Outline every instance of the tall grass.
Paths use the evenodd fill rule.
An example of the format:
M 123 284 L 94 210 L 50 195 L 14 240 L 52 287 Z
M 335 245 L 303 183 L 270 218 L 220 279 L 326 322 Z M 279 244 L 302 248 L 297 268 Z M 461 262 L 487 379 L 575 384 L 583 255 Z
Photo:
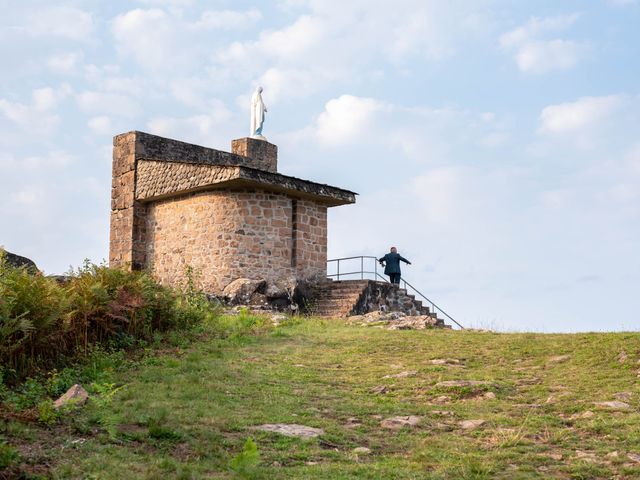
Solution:
M 71 357 L 86 354 L 93 343 L 107 344 L 130 343 L 131 339 L 149 338 L 154 331 L 186 326 L 199 320 L 207 309 L 206 298 L 188 286 L 183 290 L 174 290 L 158 285 L 148 273 L 85 263 L 81 268 L 71 272 L 69 281 L 63 285 L 53 279 L 38 275 L 31 275 L 26 269 L 9 266 L 0 255 L 0 382 L 12 382 L 57 365 Z

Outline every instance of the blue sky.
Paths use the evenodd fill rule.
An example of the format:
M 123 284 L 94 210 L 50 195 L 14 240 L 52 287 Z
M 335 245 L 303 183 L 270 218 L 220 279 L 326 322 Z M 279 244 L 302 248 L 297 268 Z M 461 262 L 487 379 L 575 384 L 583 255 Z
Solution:
M 402 0 L 393 1 L 284 0 L 271 2 L 170 0 L 119 1 L 4 1 L 0 27 L 0 245 L 32 258 L 48 273 L 60 273 L 88 258 L 98 262 L 108 256 L 111 137 L 119 132 L 141 130 L 229 151 L 231 139 L 248 134 L 248 102 L 254 86 L 262 84 L 268 111 L 264 134 L 279 147 L 279 171 L 360 192 L 357 205 L 332 209 L 329 219 L 329 257 L 383 254 L 392 244 L 414 262 L 403 275 L 465 324 L 507 330 L 568 331 L 637 329 L 640 325 L 640 102 L 640 2 L 633 0 L 507 2 L 495 0 L 456 1 Z

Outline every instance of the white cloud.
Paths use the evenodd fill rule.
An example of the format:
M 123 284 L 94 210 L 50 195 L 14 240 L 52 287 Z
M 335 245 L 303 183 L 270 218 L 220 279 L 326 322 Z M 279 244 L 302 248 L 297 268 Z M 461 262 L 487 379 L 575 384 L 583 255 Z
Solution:
M 359 97 L 348 95 L 343 95 L 339 98 L 330 100 L 325 107 L 325 111 L 319 115 L 316 125 L 316 133 L 320 142 L 326 145 L 339 145 L 356 139 L 363 136 L 370 128 L 373 122 L 376 112 L 385 108 L 384 104 L 375 99 Z
M 538 18 L 538 17 L 531 18 L 528 22 L 521 26 L 504 34 L 500 38 L 500 44 L 505 47 L 516 47 L 546 33 L 553 32 L 558 32 L 566 30 L 572 26 L 578 19 L 580 15 L 576 13 L 568 15 L 561 15 L 553 17 Z
M 57 54 L 50 56 L 47 60 L 47 65 L 50 70 L 58 74 L 72 74 L 76 72 L 80 63 L 81 63 L 84 55 L 80 52 L 66 52 L 64 53 Z
M 98 135 L 103 135 L 114 134 L 114 129 L 110 116 L 102 115 L 91 118 L 88 122 L 88 125 L 92 132 Z
M 44 192 L 40 189 L 36 187 L 27 187 L 11 194 L 10 201 L 16 206 L 33 208 L 41 204 L 43 200 L 44 196 Z
M 514 58 L 519 69 L 527 73 L 543 74 L 555 70 L 567 70 L 573 68 L 585 55 L 587 51 L 587 45 L 582 42 L 557 38 L 548 39 L 540 38 L 551 33 L 560 32 L 568 29 L 575 23 L 580 14 L 575 14 L 543 18 L 532 18 L 525 24 L 500 36 L 500 43 L 503 48 L 514 52 Z
M 94 114 L 110 114 L 125 117 L 133 117 L 139 112 L 140 108 L 137 102 L 127 95 L 115 93 L 92 91 L 85 91 L 77 95 L 76 99 L 80 107 L 84 112 Z
M 139 0 L 141 4 L 154 5 L 162 5 L 170 7 L 186 7 L 191 6 L 194 2 L 194 0 Z
M 280 28 L 261 32 L 257 39 L 245 41 L 233 41 L 217 49 L 213 57 L 215 64 L 210 70 L 215 79 L 226 78 L 225 72 L 233 72 L 233 76 L 242 81 L 262 81 L 268 77 L 279 87 L 279 91 L 293 92 L 288 96 L 295 99 L 302 93 L 308 95 L 337 84 L 370 81 L 375 72 L 384 72 L 386 65 L 411 65 L 412 61 L 441 60 L 456 53 L 464 40 L 485 35 L 490 26 L 479 2 L 473 5 L 420 0 L 405 0 L 372 6 L 370 1 L 308 0 L 281 5 L 285 10 L 300 11 L 292 22 Z M 300 87 L 300 79 L 307 89 Z
M 218 29 L 222 30 L 243 29 L 249 28 L 262 19 L 262 14 L 258 9 L 254 8 L 245 11 L 223 10 L 208 10 L 202 13 L 201 18 L 191 26 L 197 29 Z
M 186 117 L 172 117 L 168 116 L 154 117 L 147 122 L 147 128 L 150 133 L 175 138 L 208 146 L 220 145 L 224 145 L 223 149 L 228 150 L 226 144 L 229 140 L 231 134 L 229 128 L 231 113 L 221 101 L 212 101 L 213 105 L 209 113 L 205 114 L 194 115 Z
M 39 134 L 47 136 L 53 133 L 60 121 L 60 117 L 52 111 L 59 103 L 71 93 L 71 88 L 65 84 L 56 89 L 50 87 L 46 87 L 33 90 L 31 94 L 32 99 L 30 104 L 26 104 L 18 102 L 14 102 L 4 99 L 0 99 L 0 112 L 9 120 L 30 134 Z
M 92 14 L 76 8 L 65 6 L 57 6 L 55 7 L 33 8 L 27 19 L 27 23 L 25 28 L 28 33 L 38 36 L 56 36 L 66 38 L 73 40 L 86 40 L 93 33 L 94 25 Z
M 178 68 L 185 68 L 190 64 L 196 45 L 190 44 L 185 32 L 179 25 L 179 19 L 169 15 L 161 9 L 135 9 L 114 18 L 112 29 L 118 51 L 121 55 L 133 57 L 138 64 L 150 70 L 169 71 Z
M 573 102 L 567 102 L 555 105 L 551 105 L 544 108 L 540 115 L 540 123 L 539 132 L 545 134 L 559 135 L 584 132 L 590 130 L 599 125 L 613 114 L 623 103 L 623 97 L 620 95 L 609 95 L 611 96 L 593 97 L 583 97 Z
M 56 89 L 49 87 L 32 90 L 32 104 L 35 109 L 39 111 L 44 111 L 51 110 L 65 98 L 72 93 L 71 87 L 64 83 L 60 88 Z
M 518 50 L 515 56 L 516 62 L 520 70 L 524 72 L 530 72 L 540 74 L 555 70 L 568 70 L 575 66 L 581 58 L 585 49 L 583 45 L 573 41 L 557 39 L 548 41 L 536 41 L 523 44 Z
M 44 155 L 35 155 L 27 156 L 21 159 L 16 158 L 14 155 L 6 154 L 0 155 L 0 168 L 23 171 L 38 172 L 46 170 L 64 168 L 71 165 L 76 159 L 75 155 L 63 150 L 54 150 Z

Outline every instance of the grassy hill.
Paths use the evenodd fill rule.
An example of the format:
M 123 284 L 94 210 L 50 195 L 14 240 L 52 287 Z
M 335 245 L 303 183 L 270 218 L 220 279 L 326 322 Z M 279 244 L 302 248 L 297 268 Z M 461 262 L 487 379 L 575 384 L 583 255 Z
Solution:
M 292 320 L 271 329 L 246 316 L 241 321 L 252 325 L 253 335 L 236 334 L 222 340 L 208 335 L 205 327 L 197 339 L 173 338 L 171 345 L 147 350 L 140 358 L 104 368 L 87 405 L 46 426 L 6 416 L 0 423 L 0 461 L 6 464 L 5 474 L 68 478 L 121 479 L 125 478 L 410 479 L 640 478 L 640 390 L 638 386 L 640 335 L 633 333 L 557 335 L 444 331 L 388 331 L 380 328 L 347 326 L 340 320 Z M 251 427 L 274 423 L 296 424 L 319 428 L 325 432 L 317 438 L 302 439 L 256 430 Z M 382 422 L 393 416 L 416 417 L 417 425 L 393 429 Z M 464 379 L 480 383 L 469 385 L 437 384 Z M 619 402 L 606 406 L 596 402 Z

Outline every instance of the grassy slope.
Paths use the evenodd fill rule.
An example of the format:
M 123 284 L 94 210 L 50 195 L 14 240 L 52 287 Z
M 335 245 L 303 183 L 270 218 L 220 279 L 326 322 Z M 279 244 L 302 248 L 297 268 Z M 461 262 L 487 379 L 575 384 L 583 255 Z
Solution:
M 640 478 L 640 464 L 628 459 L 628 453 L 640 454 L 640 391 L 636 374 L 640 352 L 640 337 L 636 334 L 589 334 L 567 335 L 512 334 L 447 331 L 397 331 L 345 326 L 341 321 L 309 321 L 282 327 L 265 335 L 235 342 L 201 341 L 181 350 L 147 358 L 140 366 L 117 375 L 125 386 L 114 395 L 112 403 L 90 404 L 58 428 L 48 448 L 55 464 L 55 478 L 235 478 L 228 465 L 250 436 L 257 443 L 262 459 L 249 478 L 510 478 Z M 325 436 L 307 441 L 247 429 L 263 423 L 296 423 L 325 429 Z M 397 415 L 423 416 L 421 425 L 396 432 L 382 428 L 379 419 Z M 491 380 L 496 385 L 479 390 L 434 388 L 436 382 L 454 379 Z M 612 412 L 596 408 L 592 402 L 614 400 L 615 392 L 633 392 L 630 411 Z M 9 442 L 43 442 L 37 427 L 7 426 Z M 477 430 L 463 431 L 457 422 L 469 419 L 483 419 L 488 421 Z M 463 366 L 433 366 L 427 361 L 438 357 L 459 359 Z M 418 373 L 406 378 L 382 378 L 408 369 Z M 594 417 L 569 420 L 571 414 L 593 410 Z M 353 448 L 364 446 L 373 450 L 369 455 L 354 455 Z M 373 395 L 371 388 L 387 384 L 389 392 Z M 564 362 L 549 362 L 550 357 L 566 354 L 572 356 Z M 496 393 L 494 400 L 480 397 L 487 390 Z M 623 364 L 616 359 L 622 350 L 629 356 Z M 442 394 L 451 398 L 443 403 L 433 403 Z M 357 418 L 361 425 L 351 426 L 348 418 Z M 436 411 L 448 410 L 452 415 L 439 415 Z

